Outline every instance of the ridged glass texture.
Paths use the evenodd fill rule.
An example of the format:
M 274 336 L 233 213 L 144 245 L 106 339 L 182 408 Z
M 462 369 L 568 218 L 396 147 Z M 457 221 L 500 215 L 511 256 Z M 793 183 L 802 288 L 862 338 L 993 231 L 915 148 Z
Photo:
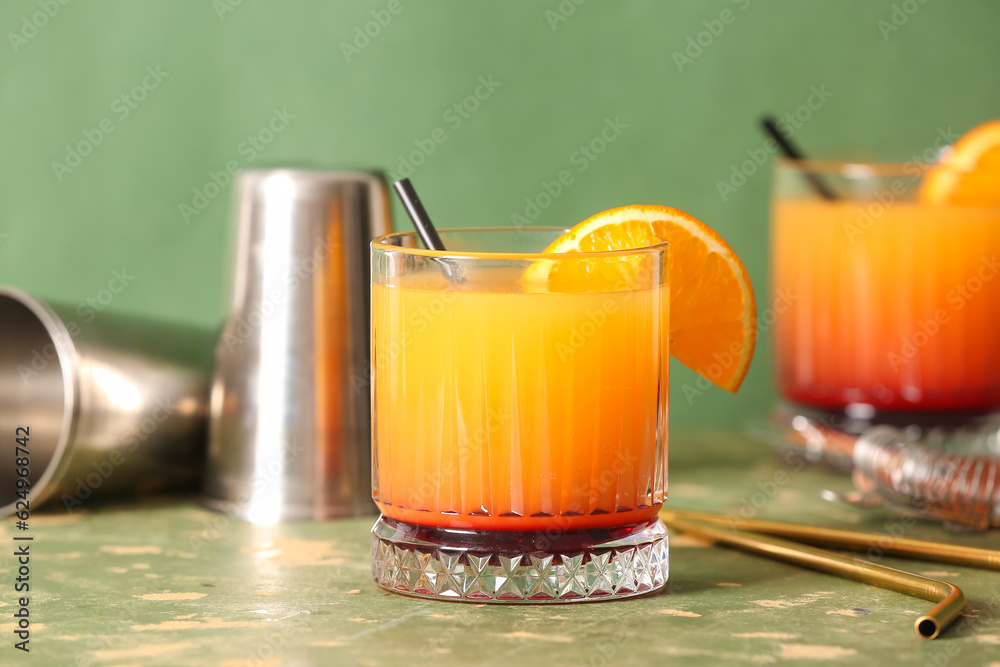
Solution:
M 667 425 L 669 288 L 666 284 L 666 245 L 601 256 L 496 254 L 540 252 L 564 230 L 532 229 L 449 231 L 441 235 L 452 256 L 433 256 L 412 249 L 413 235 L 395 235 L 390 242 L 372 244 L 373 496 L 385 518 L 412 525 L 488 533 L 510 531 L 575 531 L 610 528 L 652 522 L 666 495 L 666 429 Z M 557 566 L 572 554 L 549 550 Z M 383 549 L 376 558 L 405 557 Z

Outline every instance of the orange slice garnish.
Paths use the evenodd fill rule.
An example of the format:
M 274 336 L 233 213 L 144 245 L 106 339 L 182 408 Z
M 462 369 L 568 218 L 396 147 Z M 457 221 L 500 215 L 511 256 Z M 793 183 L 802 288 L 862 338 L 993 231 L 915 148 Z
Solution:
M 921 203 L 990 206 L 1000 205 L 1000 120 L 992 120 L 977 126 L 965 134 L 945 153 L 940 162 L 928 171 L 921 185 L 919 196 Z
M 669 242 L 668 254 L 670 298 L 670 354 L 682 363 L 724 389 L 735 393 L 743 381 L 753 356 L 756 338 L 756 306 L 753 290 L 745 267 L 729 245 L 710 227 L 682 211 L 665 206 L 635 205 L 612 209 L 593 216 L 575 226 L 545 249 L 544 253 L 569 253 L 626 250 Z M 594 279 L 580 268 L 584 263 L 566 263 L 568 273 L 560 274 L 560 263 L 539 261 L 529 266 L 524 277 L 527 282 L 547 280 L 550 287 L 555 283 L 561 291 L 572 291 L 573 282 Z M 611 280 L 629 269 L 619 261 L 610 272 L 598 264 L 589 273 L 604 273 L 604 279 Z

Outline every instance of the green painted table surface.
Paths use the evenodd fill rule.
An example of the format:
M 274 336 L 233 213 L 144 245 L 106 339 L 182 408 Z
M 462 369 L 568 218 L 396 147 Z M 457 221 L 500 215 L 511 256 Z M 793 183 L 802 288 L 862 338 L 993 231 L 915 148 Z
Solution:
M 232 521 L 202 509 L 191 499 L 164 499 L 134 507 L 113 505 L 67 514 L 57 510 L 36 513 L 31 520 L 31 653 L 15 651 L 11 613 L 15 610 L 13 540 L 16 530 L 10 519 L 0 524 L 4 556 L 0 560 L 0 664 L 67 665 L 392 665 L 449 665 L 810 664 L 1000 665 L 1000 572 L 885 558 L 884 563 L 960 584 L 970 601 L 965 615 L 937 641 L 920 640 L 914 633 L 913 620 L 932 605 L 924 601 L 681 537 L 671 539 L 669 590 L 660 595 L 618 602 L 547 606 L 502 606 L 436 602 L 406 598 L 377 589 L 370 580 L 368 532 L 372 518 L 260 527 Z M 787 463 L 762 446 L 733 433 L 672 434 L 669 505 L 849 528 L 999 547 L 997 535 L 951 537 L 929 521 L 912 524 L 884 509 L 860 510 L 818 499 L 820 489 L 849 490 L 848 478 Z

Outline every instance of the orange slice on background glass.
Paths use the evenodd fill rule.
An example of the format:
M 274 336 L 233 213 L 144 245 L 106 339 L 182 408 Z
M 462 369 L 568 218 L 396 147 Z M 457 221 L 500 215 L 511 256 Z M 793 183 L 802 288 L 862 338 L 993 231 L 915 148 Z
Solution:
M 938 164 L 931 168 L 924 177 L 919 194 L 920 202 L 926 204 L 946 204 L 992 206 L 1000 205 L 1000 120 L 993 120 L 981 124 L 964 134 L 942 157 Z
M 753 290 L 745 267 L 730 246 L 710 227 L 682 211 L 665 206 L 633 205 L 604 211 L 580 223 L 554 241 L 544 253 L 565 253 L 625 250 L 651 246 L 665 241 L 669 243 L 668 255 L 670 298 L 670 352 L 673 357 L 722 388 L 734 393 L 739 388 L 750 365 L 756 343 L 756 306 Z M 585 276 L 574 275 L 576 262 L 567 264 L 571 275 L 558 275 L 559 263 L 535 262 L 525 271 L 525 281 L 548 280 L 550 287 L 561 282 L 564 289 Z

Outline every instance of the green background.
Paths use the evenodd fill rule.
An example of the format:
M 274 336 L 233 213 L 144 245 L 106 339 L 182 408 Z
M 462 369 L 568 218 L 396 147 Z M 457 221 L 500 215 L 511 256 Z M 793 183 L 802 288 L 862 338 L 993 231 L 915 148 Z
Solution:
M 716 185 L 763 143 L 756 123 L 763 112 L 790 113 L 806 102 L 813 86 L 831 95 L 794 134 L 814 152 L 844 148 L 904 158 L 932 144 L 940 130 L 962 131 L 999 113 L 1000 88 L 995 85 L 1000 4 L 986 0 L 906 2 L 761 0 L 665 2 L 479 2 L 400 0 L 401 11 L 355 54 L 343 50 L 389 1 L 349 2 L 237 0 L 109 1 L 5 0 L 0 6 L 0 195 L 0 282 L 20 286 L 46 298 L 75 305 L 102 293 L 118 270 L 134 277 L 107 309 L 215 328 L 223 316 L 230 195 L 225 190 L 187 224 L 179 211 L 232 159 L 250 166 L 305 160 L 398 168 L 399 161 L 440 127 L 447 137 L 412 175 L 439 226 L 507 224 L 563 170 L 570 170 L 575 180 L 534 222 L 567 226 L 605 208 L 634 203 L 663 203 L 684 209 L 715 227 L 745 260 L 763 312 L 767 307 L 767 210 L 771 165 L 762 167 L 724 201 Z M 774 404 L 767 331 L 739 397 L 712 388 L 688 401 L 683 390 L 696 376 L 674 364 L 671 427 L 736 426 Z M 52 165 L 107 117 L 115 127 L 70 173 L 57 176 Z M 571 162 L 575 150 L 598 136 L 608 117 L 628 126 L 584 172 Z M 239 149 L 241 142 L 267 125 L 276 107 L 295 117 L 251 163 Z M 482 75 L 501 84 L 458 128 L 443 115 L 474 92 Z M 124 119 L 114 101 L 141 83 L 149 66 L 168 74 Z M 55 16 L 37 18 L 45 5 Z M 34 14 L 41 28 L 25 27 Z

